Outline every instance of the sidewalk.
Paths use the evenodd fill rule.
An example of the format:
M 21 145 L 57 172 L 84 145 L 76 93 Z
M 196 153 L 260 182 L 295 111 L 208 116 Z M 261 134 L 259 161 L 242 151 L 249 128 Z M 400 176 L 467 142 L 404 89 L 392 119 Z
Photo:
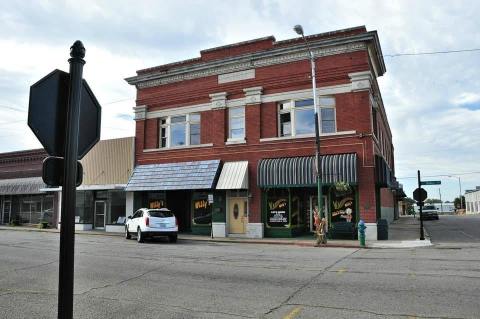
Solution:
M 409 217 L 402 217 L 389 225 L 389 240 L 385 241 L 367 241 L 367 248 L 408 248 L 429 246 L 433 245 L 427 237 L 425 241 L 419 241 L 419 221 Z M 178 234 L 178 240 L 211 242 L 234 243 L 259 244 L 292 245 L 307 247 L 313 247 L 315 243 L 315 239 L 313 234 L 294 238 L 261 238 L 257 239 L 232 237 L 220 238 L 212 238 L 208 236 L 187 234 Z M 323 245 L 319 248 L 325 247 L 346 248 L 360 248 L 359 240 L 328 240 L 327 245 Z M 55 233 L 59 233 L 59 229 L 39 229 L 34 227 L 16 226 L 0 226 L 0 230 L 47 232 Z M 92 230 L 90 231 L 76 231 L 76 235 L 110 236 L 123 237 L 123 233 L 107 233 L 103 231 L 98 231 Z
M 421 241 L 420 239 L 420 221 L 412 216 L 401 216 L 399 219 L 393 222 L 389 226 L 389 241 L 383 241 L 371 242 L 368 247 L 377 248 L 408 248 L 423 247 L 432 246 L 432 244 L 427 233 L 424 228 L 425 240 Z

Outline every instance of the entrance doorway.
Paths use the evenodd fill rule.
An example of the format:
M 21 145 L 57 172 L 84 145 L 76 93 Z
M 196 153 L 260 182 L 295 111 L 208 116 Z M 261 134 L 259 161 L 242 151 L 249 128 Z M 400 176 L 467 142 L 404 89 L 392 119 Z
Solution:
M 105 227 L 106 207 L 106 201 L 95 201 L 95 209 L 94 228 L 97 229 L 104 229 Z
M 3 202 L 2 213 L 2 223 L 5 224 L 11 223 L 10 222 L 11 210 L 11 201 L 9 200 L 7 200 Z
M 229 200 L 228 210 L 229 222 L 229 234 L 245 234 L 246 230 L 246 226 L 248 217 L 247 211 L 248 207 L 248 203 L 247 198 L 240 198 L 230 197 Z
M 318 206 L 317 201 L 318 196 L 310 196 L 310 231 L 313 232 L 315 231 L 314 226 L 314 207 Z M 323 196 L 323 202 L 322 209 L 325 217 L 326 216 L 327 218 L 328 215 L 327 202 L 327 196 Z

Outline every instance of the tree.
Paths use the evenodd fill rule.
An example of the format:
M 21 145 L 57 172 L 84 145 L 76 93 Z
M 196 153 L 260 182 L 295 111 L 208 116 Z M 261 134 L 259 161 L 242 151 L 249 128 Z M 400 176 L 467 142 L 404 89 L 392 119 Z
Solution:
M 432 198 L 431 199 L 429 198 L 425 200 L 425 203 L 431 204 L 438 203 L 442 203 L 442 201 L 440 199 Z
M 463 195 L 461 197 L 462 199 L 461 202 L 459 197 L 456 197 L 454 200 L 454 204 L 455 208 L 460 209 L 458 208 L 463 209 L 465 208 L 465 198 Z
M 406 197 L 401 200 L 405 203 L 405 205 L 406 211 L 408 215 L 412 215 L 414 213 L 414 209 L 413 205 L 417 202 L 413 199 L 408 197 Z

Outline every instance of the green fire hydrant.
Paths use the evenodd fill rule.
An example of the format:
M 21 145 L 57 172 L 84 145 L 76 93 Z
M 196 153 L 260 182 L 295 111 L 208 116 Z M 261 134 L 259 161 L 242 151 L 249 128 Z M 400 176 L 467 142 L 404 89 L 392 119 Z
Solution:
M 358 225 L 359 233 L 359 237 L 360 245 L 361 247 L 365 247 L 365 229 L 367 228 L 363 220 L 360 220 Z

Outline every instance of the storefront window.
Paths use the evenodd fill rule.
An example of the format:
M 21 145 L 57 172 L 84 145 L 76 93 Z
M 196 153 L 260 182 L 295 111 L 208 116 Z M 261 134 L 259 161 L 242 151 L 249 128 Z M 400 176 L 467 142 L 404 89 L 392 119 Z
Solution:
M 125 222 L 126 212 L 126 195 L 124 191 L 109 191 L 110 203 L 110 213 L 107 220 L 107 224 L 122 224 Z
M 353 188 L 350 188 L 350 190 L 343 192 L 337 192 L 334 188 L 331 192 L 331 201 L 332 205 L 331 222 L 332 224 L 340 222 L 349 222 L 356 223 L 356 213 L 355 196 Z
M 156 209 L 165 208 L 166 206 L 166 196 L 164 192 L 161 192 L 157 193 L 148 193 L 148 205 L 147 207 L 151 209 Z
M 79 223 L 86 224 L 92 223 L 94 211 L 94 196 L 93 191 L 76 191 L 76 206 L 75 219 L 75 223 Z
M 288 194 L 288 190 L 274 190 L 269 192 L 267 196 L 267 211 L 266 222 L 269 227 L 289 227 L 289 215 Z
M 207 197 L 203 198 L 193 200 L 193 221 L 192 221 L 194 225 L 210 225 L 212 221 L 212 209 L 211 205 L 208 201 Z

